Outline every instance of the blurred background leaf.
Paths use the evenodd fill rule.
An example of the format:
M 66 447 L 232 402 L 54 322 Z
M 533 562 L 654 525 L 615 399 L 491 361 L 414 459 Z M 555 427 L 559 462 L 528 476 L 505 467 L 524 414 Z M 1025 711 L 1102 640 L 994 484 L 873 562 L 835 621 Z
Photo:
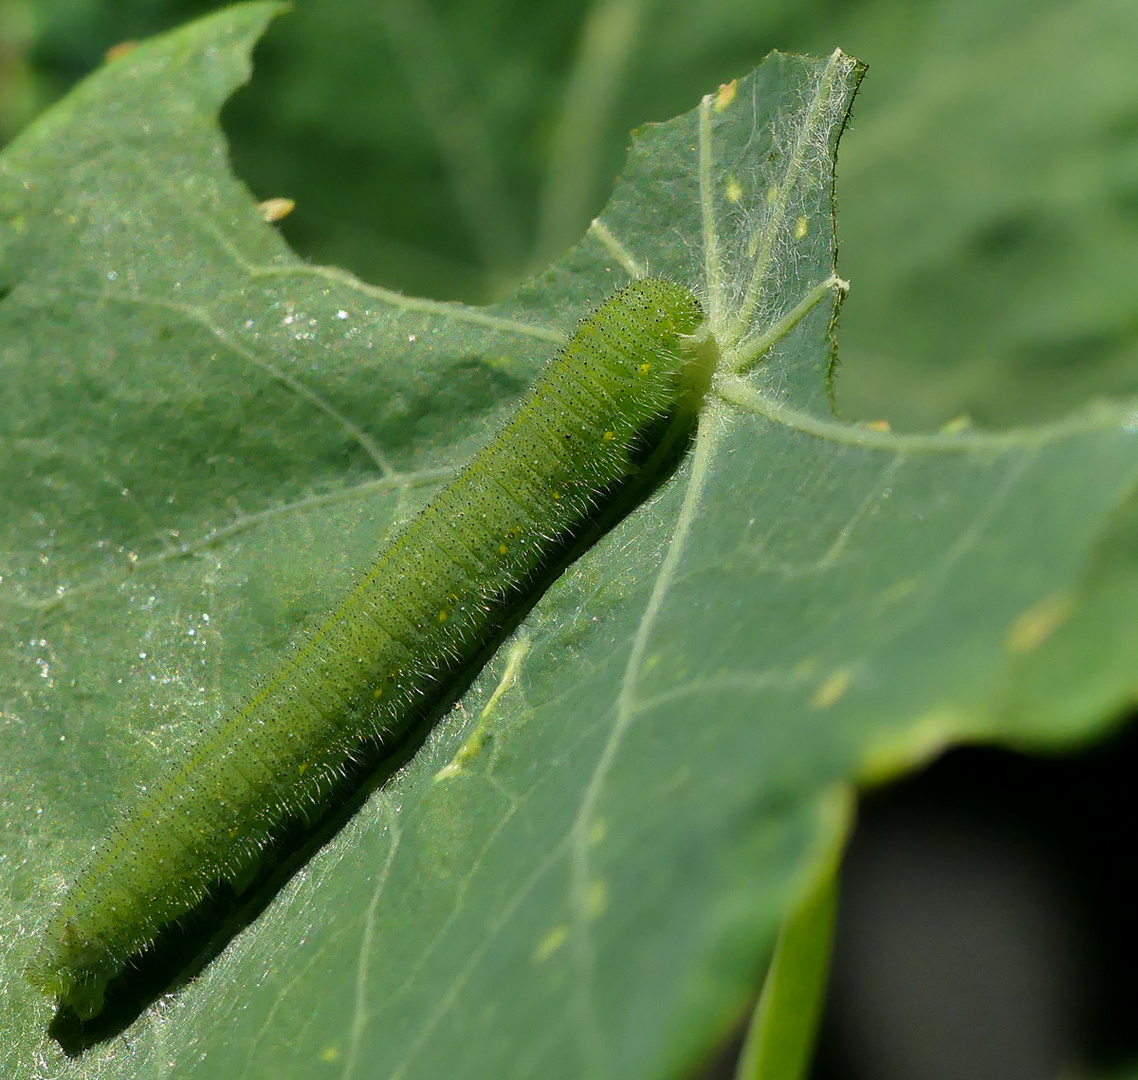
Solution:
M 771 47 L 825 54 L 837 44 L 871 64 L 839 165 L 841 269 L 855 289 L 842 314 L 838 403 L 846 416 L 926 429 L 964 413 L 985 425 L 1054 417 L 1093 396 L 1132 392 L 1138 380 L 1138 81 L 1133 77 L 1138 8 L 1131 0 L 851 0 L 847 2 L 566 3 L 298 1 L 293 14 L 276 22 L 256 54 L 257 78 L 223 113 L 236 170 L 261 197 L 292 196 L 298 209 L 279 226 L 300 254 L 413 294 L 478 301 L 497 297 L 576 239 L 604 202 L 632 126 L 681 111 L 707 89 L 747 70 Z M 106 48 L 171 27 L 219 5 L 132 0 L 4 0 L 0 5 L 0 137 L 7 138 L 101 61 Z M 281 461 L 281 477 L 304 487 L 303 462 Z
M 842 273 L 854 283 L 857 301 L 844 312 L 839 400 L 846 415 L 926 428 L 965 412 L 981 423 L 1019 422 L 1055 415 L 1092 394 L 1127 393 L 1138 385 L 1138 83 L 1132 76 L 1138 9 L 1130 0 L 855 0 L 842 2 L 625 0 L 540 4 L 525 0 L 320 0 L 300 0 L 258 47 L 258 78 L 227 106 L 224 118 L 237 170 L 261 197 L 292 196 L 298 208 L 281 226 L 301 254 L 410 293 L 478 301 L 497 296 L 573 242 L 601 206 L 624 153 L 629 127 L 679 113 L 705 89 L 749 69 L 770 48 L 825 54 L 837 46 L 869 63 L 874 75 L 862 92 L 840 166 Z M 0 133 L 9 135 L 119 42 L 168 28 L 217 5 L 179 0 L 4 0 L 0 13 Z

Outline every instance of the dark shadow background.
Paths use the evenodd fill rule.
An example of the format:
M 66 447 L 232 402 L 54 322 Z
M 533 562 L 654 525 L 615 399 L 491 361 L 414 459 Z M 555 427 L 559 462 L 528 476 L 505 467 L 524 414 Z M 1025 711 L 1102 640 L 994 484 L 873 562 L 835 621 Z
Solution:
M 1035 757 L 987 747 L 955 748 L 920 773 L 863 796 L 856 828 L 842 864 L 840 906 L 829 993 L 811 1080 L 1051 1080 L 1058 1077 L 1130 1075 L 1138 1058 L 1138 933 L 1134 915 L 1138 878 L 1138 718 L 1131 718 L 1111 738 L 1065 757 Z M 698 1080 L 732 1080 L 744 1032 L 740 1029 L 698 1075 Z
M 1138 725 L 1130 721 L 1119 734 L 1099 745 L 1064 758 L 1035 758 L 983 747 L 953 750 L 915 778 L 868 795 L 843 866 L 841 904 L 830 995 L 814 1080 L 1041 1080 L 1076 1065 L 1095 1073 L 1113 1071 L 1138 1058 L 1138 929 L 1133 918 L 1138 881 Z
M 302 256 L 350 269 L 368 281 L 422 295 L 479 300 L 496 295 L 576 239 L 607 196 L 633 126 L 686 110 L 699 95 L 755 65 L 770 48 L 828 53 L 836 44 L 871 63 L 838 164 L 841 270 L 855 286 L 842 314 L 839 401 L 849 418 L 888 418 L 898 427 L 930 428 L 963 412 L 988 425 L 1042 420 L 1098 395 L 1138 392 L 1138 86 L 1133 58 L 1138 6 L 1103 0 L 657 0 L 647 11 L 605 122 L 597 167 L 580 216 L 553 235 L 539 236 L 541 195 L 558 112 L 589 6 L 582 0 L 298 0 L 258 47 L 256 78 L 222 114 L 236 169 L 259 198 L 291 196 L 298 209 L 278 226 Z M 845 864 L 833 981 L 814 1080 L 1044 1080 L 1074 1066 L 1098 1073 L 1138 1061 L 1138 934 L 1135 923 L 1138 727 L 1132 722 L 1105 742 L 1046 759 L 984 748 L 956 749 L 910 780 L 867 794 Z M 123 41 L 162 31 L 219 6 L 205 0 L 0 0 L 0 141 L 6 141 Z M 512 220 L 509 238 L 487 252 L 462 213 L 429 107 L 416 92 L 409 61 L 377 14 L 400 7 L 425 14 L 452 53 L 453 98 L 472 112 L 443 114 L 477 132 Z M 714 1075 L 730 1076 L 734 1049 L 726 1047 Z

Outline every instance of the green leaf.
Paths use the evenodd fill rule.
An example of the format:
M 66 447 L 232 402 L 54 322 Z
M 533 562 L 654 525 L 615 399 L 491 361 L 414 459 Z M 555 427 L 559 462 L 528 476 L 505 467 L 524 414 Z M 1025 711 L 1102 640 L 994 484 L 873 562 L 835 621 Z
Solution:
M 0 507 L 3 819 L 0 925 L 4 927 L 1 1071 L 16 1078 L 67 1068 L 45 1029 L 51 1008 L 19 976 L 51 903 L 131 789 L 234 703 L 292 633 L 326 609 L 391 528 L 483 439 L 575 319 L 643 267 L 690 284 L 705 300 L 724 357 L 696 448 L 674 480 L 557 581 L 410 765 L 363 809 L 198 979 L 81 1061 L 79 1075 L 445 1077 L 504 1075 L 652 1077 L 682 1073 L 742 1019 L 782 920 L 833 827 L 827 796 L 834 784 L 905 768 L 957 738 L 1067 739 L 1089 732 L 1131 693 L 1135 643 L 1128 619 L 1103 647 L 1102 620 L 1133 591 L 1125 512 L 1138 472 L 1134 406 L 1099 407 L 1032 429 L 903 436 L 830 418 L 831 322 L 843 284 L 833 279 L 832 159 L 860 68 L 841 52 L 819 61 L 773 54 L 757 71 L 669 123 L 641 131 L 609 207 L 579 246 L 496 308 L 476 309 L 406 298 L 295 259 L 229 171 L 215 112 L 247 72 L 247 52 L 275 7 L 254 3 L 212 16 L 109 63 L 24 133 L 0 158 L 2 465 L 9 496 Z M 1095 670 L 1064 698 L 1046 683 L 1096 640 Z
M 939 0 L 915 6 L 900 0 L 861 0 L 804 33 L 780 39 L 826 49 L 835 41 L 868 62 L 872 73 L 856 111 L 856 137 L 848 141 L 841 165 L 842 269 L 858 286 L 858 301 L 844 313 L 842 344 L 846 373 L 839 400 L 851 416 L 887 416 L 899 427 L 927 427 L 964 412 L 985 425 L 1029 422 L 1060 415 L 1095 394 L 1138 392 L 1138 275 L 1133 271 L 1138 234 L 1138 90 L 1132 77 L 1131 43 L 1138 37 L 1138 7 L 1127 0 Z

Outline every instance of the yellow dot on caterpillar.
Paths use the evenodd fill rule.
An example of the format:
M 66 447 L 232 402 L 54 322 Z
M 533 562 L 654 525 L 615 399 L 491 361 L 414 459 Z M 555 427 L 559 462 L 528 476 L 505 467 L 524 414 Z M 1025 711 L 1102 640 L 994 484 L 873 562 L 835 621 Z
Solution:
M 499 544 L 499 554 L 504 555 L 508 552 L 508 546 L 504 543 Z
M 446 621 L 448 617 L 448 612 L 445 608 L 439 612 L 438 619 L 439 622 L 442 623 Z
M 615 432 L 610 430 L 605 432 L 602 437 L 604 441 L 614 441 L 616 436 Z
M 639 370 L 640 375 L 647 375 L 651 370 L 652 365 L 648 361 L 640 365 Z
M 382 687 L 377 687 L 373 693 L 373 697 L 377 699 L 381 697 L 383 693 Z

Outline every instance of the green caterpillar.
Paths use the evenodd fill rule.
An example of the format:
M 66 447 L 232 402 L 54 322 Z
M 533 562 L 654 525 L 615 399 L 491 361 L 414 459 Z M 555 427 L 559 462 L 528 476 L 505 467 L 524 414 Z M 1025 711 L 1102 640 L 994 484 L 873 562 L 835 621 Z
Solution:
M 646 279 L 620 290 L 584 319 L 496 437 L 397 534 L 323 625 L 297 642 L 241 708 L 216 726 L 142 794 L 92 855 L 49 921 L 27 977 L 85 1020 L 101 1011 L 106 985 L 169 924 L 185 916 L 218 882 L 242 882 L 289 822 L 311 821 L 330 800 L 349 763 L 370 759 L 402 738 L 485 660 L 488 644 L 541 594 L 558 571 L 645 496 L 684 452 L 713 372 L 716 354 L 698 302 L 687 289 L 661 279 Z

